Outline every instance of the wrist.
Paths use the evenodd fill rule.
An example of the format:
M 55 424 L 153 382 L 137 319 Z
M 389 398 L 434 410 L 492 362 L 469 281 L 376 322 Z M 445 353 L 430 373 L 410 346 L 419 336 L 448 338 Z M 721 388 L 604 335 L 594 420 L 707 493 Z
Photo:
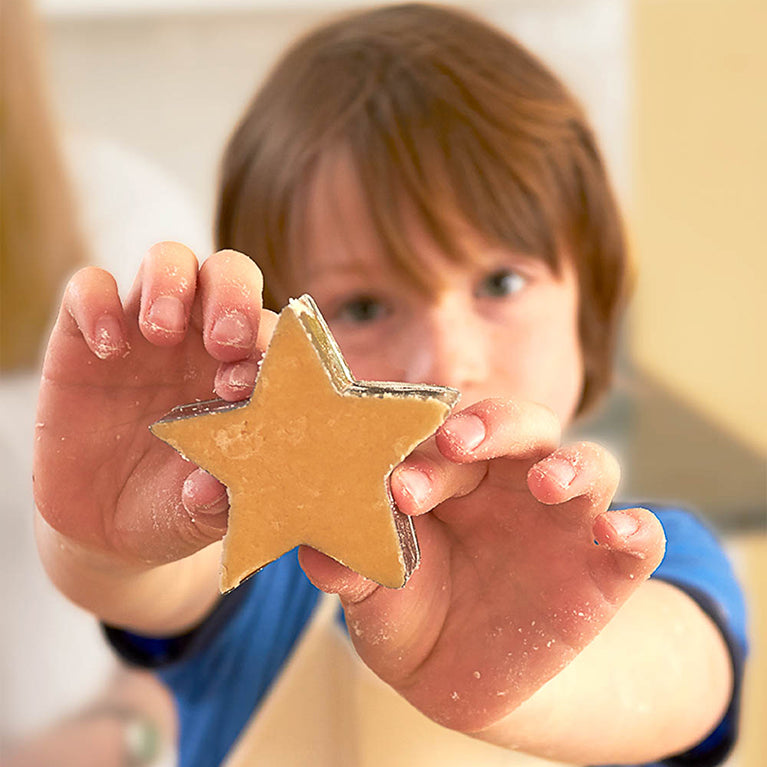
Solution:
M 217 572 L 219 565 L 221 543 L 213 544 L 185 558 L 158 565 L 127 561 L 114 552 L 99 550 L 74 541 L 58 531 L 38 512 L 36 516 L 36 537 L 41 560 L 52 583 L 70 600 L 106 623 L 142 633 L 161 635 L 183 633 L 204 617 L 219 597 Z

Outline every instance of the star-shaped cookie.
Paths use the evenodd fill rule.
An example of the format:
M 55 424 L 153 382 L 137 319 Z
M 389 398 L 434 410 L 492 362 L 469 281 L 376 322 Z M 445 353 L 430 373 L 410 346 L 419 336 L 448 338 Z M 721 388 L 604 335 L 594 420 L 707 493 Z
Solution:
M 434 386 L 355 381 L 317 307 L 308 295 L 289 302 L 281 314 L 261 365 L 252 397 L 243 403 L 201 402 L 175 408 L 168 416 L 150 426 L 153 433 L 221 481 L 228 489 L 230 508 L 221 566 L 221 592 L 229 591 L 259 569 L 301 543 L 314 547 L 359 573 L 387 587 L 403 587 L 420 558 L 412 520 L 395 509 L 387 483 L 392 469 L 443 422 L 460 395 L 455 390 Z

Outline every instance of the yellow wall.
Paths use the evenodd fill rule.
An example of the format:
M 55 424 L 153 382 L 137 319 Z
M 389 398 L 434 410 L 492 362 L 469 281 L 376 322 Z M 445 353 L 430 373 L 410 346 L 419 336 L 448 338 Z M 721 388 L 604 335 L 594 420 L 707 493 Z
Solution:
M 634 96 L 632 185 L 630 226 L 640 274 L 632 317 L 632 355 L 644 370 L 751 448 L 762 452 L 767 449 L 766 357 L 765 338 L 767 291 L 767 50 L 767 3 L 763 0 L 634 0 Z
M 699 506 L 719 500 L 724 505 L 764 508 L 763 458 L 767 445 L 766 365 L 767 289 L 767 96 L 767 2 L 763 0 L 633 0 L 633 48 L 634 92 L 632 185 L 629 224 L 640 274 L 630 324 L 632 357 L 663 394 L 650 396 L 637 414 L 635 442 L 640 443 L 634 473 L 639 484 L 681 488 L 685 498 L 700 490 Z M 733 767 L 756 767 L 765 763 L 767 707 L 767 592 L 767 537 L 762 531 L 730 538 L 749 601 L 752 631 L 751 659 L 745 685 L 741 739 L 732 761 Z M 677 432 L 688 436 L 688 442 L 670 442 L 658 436 L 672 419 L 690 421 Z M 756 455 L 731 447 L 738 442 Z
M 728 541 L 728 549 L 738 573 L 742 580 L 749 610 L 750 646 L 744 682 L 740 737 L 730 762 L 725 767 L 764 767 L 767 753 L 767 734 L 764 729 L 767 718 L 767 535 L 753 532 L 731 536 Z

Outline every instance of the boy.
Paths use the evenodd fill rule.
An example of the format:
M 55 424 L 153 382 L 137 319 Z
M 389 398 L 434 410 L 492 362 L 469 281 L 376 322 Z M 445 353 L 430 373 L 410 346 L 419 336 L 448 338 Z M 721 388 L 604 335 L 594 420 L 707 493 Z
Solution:
M 383 756 L 397 763 L 428 762 L 415 745 L 410 757 L 397 756 L 394 743 L 421 725 L 416 710 L 443 727 L 427 731 L 429 759 L 447 765 L 449 757 L 432 747 L 437 730 L 477 748 L 463 763 L 518 763 L 527 754 L 574 763 L 642 763 L 685 752 L 685 763 L 713 764 L 732 745 L 743 639 L 741 600 L 718 545 L 692 519 L 677 511 L 623 510 L 610 508 L 620 474 L 614 458 L 593 443 L 560 446 L 560 432 L 604 390 L 625 282 L 626 260 L 617 211 L 591 134 L 574 100 L 538 62 L 494 29 L 453 10 L 410 4 L 362 13 L 319 29 L 296 45 L 270 75 L 230 142 L 224 162 L 218 226 L 219 251 L 201 266 L 185 247 L 168 242 L 151 249 L 123 308 L 110 275 L 90 268 L 72 278 L 49 346 L 40 401 L 35 480 L 41 553 L 52 578 L 66 594 L 105 620 L 112 643 L 130 660 L 157 668 L 176 695 L 181 715 L 181 765 L 266 761 L 278 694 L 300 660 L 328 657 L 307 647 L 325 605 L 289 554 L 222 600 L 215 591 L 219 540 L 227 526 L 225 489 L 150 435 L 146 427 L 176 405 L 217 394 L 232 401 L 248 397 L 278 309 L 292 295 L 309 291 L 319 303 L 357 379 L 444 383 L 462 391 L 461 409 L 393 472 L 390 491 L 400 510 L 415 517 L 423 561 L 403 590 L 384 590 L 309 548 L 299 551 L 300 565 L 317 588 L 340 596 L 354 649 L 374 673 L 409 703 L 401 734 Z M 283 763 L 369 763 L 369 750 L 349 718 L 321 757 L 318 734 L 296 724 Z M 354 710 L 344 694 L 316 698 L 314 714 Z

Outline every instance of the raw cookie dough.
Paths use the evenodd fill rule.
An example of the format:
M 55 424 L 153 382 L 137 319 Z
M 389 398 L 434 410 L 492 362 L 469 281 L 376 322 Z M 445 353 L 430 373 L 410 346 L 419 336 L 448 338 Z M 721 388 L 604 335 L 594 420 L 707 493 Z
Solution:
M 355 381 L 312 298 L 305 296 L 289 302 L 280 317 L 262 363 L 251 400 L 240 403 L 213 401 L 181 406 L 150 427 L 154 434 L 227 485 L 230 504 L 228 530 L 224 539 L 220 587 L 224 593 L 298 544 L 306 544 L 321 551 L 364 576 L 388 587 L 402 587 L 418 563 L 419 554 L 412 520 L 395 509 L 387 483 L 392 469 L 443 422 L 460 395 L 455 390 L 434 386 Z

